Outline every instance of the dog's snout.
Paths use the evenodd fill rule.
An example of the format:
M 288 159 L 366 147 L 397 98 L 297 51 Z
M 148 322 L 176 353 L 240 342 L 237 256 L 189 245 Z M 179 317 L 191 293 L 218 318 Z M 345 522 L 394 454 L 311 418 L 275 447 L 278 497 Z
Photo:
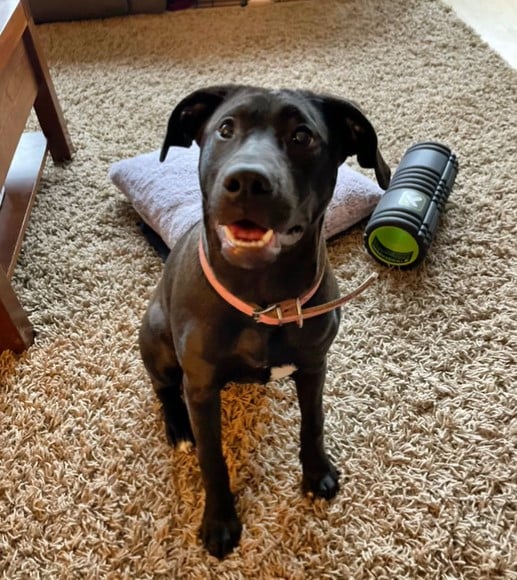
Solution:
M 246 195 L 271 195 L 273 191 L 273 187 L 269 178 L 264 172 L 254 168 L 238 167 L 229 171 L 224 180 L 223 184 L 227 193 L 233 196 Z

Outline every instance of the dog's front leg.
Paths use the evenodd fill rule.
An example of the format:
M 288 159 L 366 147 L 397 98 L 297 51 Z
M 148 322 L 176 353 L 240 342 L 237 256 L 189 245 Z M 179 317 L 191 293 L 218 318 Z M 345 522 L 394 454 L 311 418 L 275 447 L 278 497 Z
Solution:
M 197 386 L 192 384 L 186 379 L 184 383 L 188 409 L 196 443 L 199 462 L 206 496 L 206 500 L 200 535 L 205 546 L 212 555 L 222 558 L 234 549 L 239 541 L 242 527 L 236 512 L 233 495 L 230 489 L 229 476 L 222 450 L 221 433 L 221 404 L 220 389 L 216 386 Z
M 328 457 L 324 447 L 324 417 L 322 405 L 323 388 L 326 374 L 326 362 L 323 362 L 320 368 L 314 371 L 298 370 L 293 376 L 296 386 L 301 413 L 301 443 L 300 456 L 303 472 L 303 492 L 328 499 L 335 496 L 339 488 L 338 479 L 338 471 Z

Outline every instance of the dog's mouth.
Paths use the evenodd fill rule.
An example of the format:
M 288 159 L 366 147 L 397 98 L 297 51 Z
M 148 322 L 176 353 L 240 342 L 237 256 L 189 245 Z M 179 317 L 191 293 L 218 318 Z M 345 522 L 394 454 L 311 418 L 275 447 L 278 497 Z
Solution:
M 240 220 L 231 224 L 222 226 L 226 239 L 231 243 L 238 247 L 247 248 L 264 248 L 269 245 L 274 243 L 275 232 L 271 229 L 267 229 L 249 220 Z
M 275 260 L 284 245 L 293 245 L 301 236 L 304 230 L 299 226 L 295 226 L 284 233 L 268 228 L 248 219 L 243 219 L 231 223 L 217 225 L 217 231 L 221 244 L 221 250 L 224 257 L 231 263 L 240 267 L 249 268 L 254 268 L 262 266 Z

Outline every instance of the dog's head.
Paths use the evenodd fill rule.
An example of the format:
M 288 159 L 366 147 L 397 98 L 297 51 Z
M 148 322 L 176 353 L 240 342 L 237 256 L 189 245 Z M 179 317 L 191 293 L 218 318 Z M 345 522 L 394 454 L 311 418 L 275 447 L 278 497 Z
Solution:
M 199 176 L 203 199 L 204 224 L 208 234 L 215 232 L 223 255 L 231 264 L 247 268 L 260 267 L 275 260 L 283 252 L 287 252 L 305 237 L 313 235 L 321 228 L 324 212 L 333 194 L 338 168 L 347 157 L 356 155 L 361 167 L 373 168 L 380 186 L 386 189 L 389 184 L 390 172 L 377 147 L 377 136 L 370 122 L 354 103 L 334 97 L 293 90 L 270 90 L 253 87 L 227 85 L 198 90 L 181 101 L 172 112 L 160 157 L 163 162 L 170 146 L 190 147 L 194 139 L 200 146 Z

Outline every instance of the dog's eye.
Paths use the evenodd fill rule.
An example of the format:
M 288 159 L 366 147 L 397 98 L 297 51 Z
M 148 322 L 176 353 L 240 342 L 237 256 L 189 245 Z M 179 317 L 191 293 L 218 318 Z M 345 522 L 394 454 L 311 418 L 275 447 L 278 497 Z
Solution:
M 224 139 L 230 139 L 233 137 L 234 133 L 234 124 L 233 120 L 229 119 L 228 119 L 224 121 L 223 121 L 221 125 L 219 126 L 218 131 L 219 135 Z
M 292 136 L 292 140 L 297 146 L 307 147 L 311 145 L 314 139 L 313 134 L 309 128 L 304 126 L 297 127 Z

